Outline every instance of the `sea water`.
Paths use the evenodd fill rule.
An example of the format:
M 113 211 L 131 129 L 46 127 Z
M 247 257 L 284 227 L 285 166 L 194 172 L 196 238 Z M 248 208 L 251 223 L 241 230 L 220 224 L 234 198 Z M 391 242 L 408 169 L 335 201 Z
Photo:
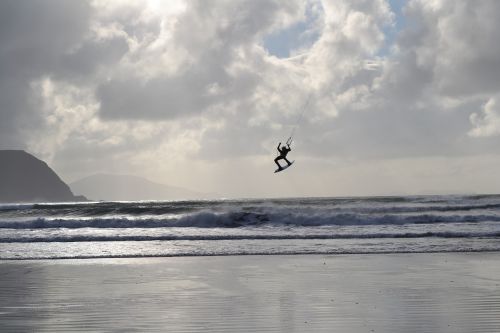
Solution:
M 500 251 L 500 195 L 471 195 L 467 196 L 423 196 L 389 197 L 256 199 L 226 200 L 122 202 L 11 204 L 0 204 L 0 259 L 26 259 L 179 256 L 272 254 L 330 254 L 363 253 L 460 252 Z

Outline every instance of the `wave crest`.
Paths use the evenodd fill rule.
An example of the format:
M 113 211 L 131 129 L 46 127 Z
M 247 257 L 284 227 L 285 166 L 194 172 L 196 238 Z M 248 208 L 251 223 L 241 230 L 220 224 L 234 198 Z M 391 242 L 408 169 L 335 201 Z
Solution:
M 449 223 L 467 223 L 496 222 L 500 221 L 500 216 L 496 214 L 439 215 L 435 214 L 400 215 L 389 214 L 381 215 L 370 214 L 326 213 L 311 214 L 295 213 L 257 213 L 236 211 L 223 213 L 201 212 L 157 218 L 106 217 L 94 218 L 67 218 L 63 219 L 51 218 L 39 218 L 33 219 L 0 221 L 0 228 L 19 229 L 75 228 L 155 228 L 178 227 L 215 228 L 231 228 L 261 226 L 328 226 L 385 225 L 420 224 Z
M 276 234 L 264 235 L 260 234 L 250 235 L 116 235 L 110 236 L 88 235 L 49 236 L 47 237 L 0 237 L 0 243 L 27 243 L 70 242 L 100 242 L 123 241 L 186 241 L 229 240 L 322 240 L 345 239 L 373 239 L 396 238 L 427 238 L 431 237 L 436 238 L 495 238 L 500 237 L 500 231 L 484 232 L 420 232 L 400 233 L 402 232 L 388 233 L 348 234 L 308 234 L 304 235 L 296 234 L 286 234 L 280 235 Z

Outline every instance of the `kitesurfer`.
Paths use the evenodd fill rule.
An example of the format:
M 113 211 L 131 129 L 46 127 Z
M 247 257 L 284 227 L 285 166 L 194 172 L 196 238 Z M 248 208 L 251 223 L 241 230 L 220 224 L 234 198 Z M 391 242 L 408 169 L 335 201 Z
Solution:
M 279 156 L 274 159 L 275 163 L 277 164 L 279 169 L 277 170 L 281 170 L 283 169 L 278 161 L 282 159 L 284 159 L 287 163 L 289 167 L 291 164 L 291 162 L 286 158 L 287 154 L 291 151 L 290 144 L 291 143 L 287 143 L 286 147 L 284 144 L 280 149 L 281 143 L 280 141 L 277 149 L 279 153 Z

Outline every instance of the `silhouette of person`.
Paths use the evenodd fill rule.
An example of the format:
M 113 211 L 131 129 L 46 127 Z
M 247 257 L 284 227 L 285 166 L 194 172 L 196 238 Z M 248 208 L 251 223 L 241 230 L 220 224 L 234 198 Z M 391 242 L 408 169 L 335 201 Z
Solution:
M 283 169 L 278 161 L 282 159 L 284 159 L 287 163 L 289 167 L 291 164 L 291 162 L 286 158 L 287 154 L 291 151 L 290 144 L 287 144 L 287 146 L 283 145 L 280 149 L 281 143 L 281 141 L 276 149 L 279 151 L 280 155 L 274 159 L 275 163 L 278 165 L 279 170 L 281 170 Z

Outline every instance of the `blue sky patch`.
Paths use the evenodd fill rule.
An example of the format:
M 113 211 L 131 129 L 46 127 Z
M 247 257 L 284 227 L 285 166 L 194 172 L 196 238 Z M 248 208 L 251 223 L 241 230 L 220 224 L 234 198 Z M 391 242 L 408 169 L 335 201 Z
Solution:
M 268 35 L 264 38 L 263 43 L 264 48 L 271 54 L 279 58 L 287 58 L 291 56 L 293 51 L 302 48 L 310 46 L 319 38 L 319 31 L 312 30 L 315 20 L 317 20 L 317 14 L 314 14 L 309 6 L 306 13 L 306 20 L 297 23 Z M 403 28 L 405 24 L 405 19 L 403 14 L 403 10 L 409 0 L 387 0 L 395 16 L 394 25 L 388 25 L 382 28 L 386 39 L 384 44 L 377 54 L 377 56 L 386 56 L 390 54 L 391 48 L 396 41 L 398 34 Z
M 306 20 L 299 22 L 279 31 L 276 31 L 266 36 L 263 41 L 263 46 L 270 54 L 280 58 L 287 58 L 291 56 L 293 51 L 305 47 L 311 46 L 319 37 L 319 32 L 314 30 L 313 31 L 314 22 L 318 19 L 317 14 L 313 13 L 312 9 L 309 6 L 306 11 Z
M 391 9 L 395 16 L 394 25 L 388 25 L 384 27 L 383 31 L 385 35 L 385 41 L 384 45 L 380 50 L 377 55 L 380 56 L 387 56 L 390 52 L 391 48 L 394 44 L 400 31 L 404 28 L 405 22 L 405 18 L 403 12 L 404 8 L 408 2 L 408 0 L 388 0 Z

